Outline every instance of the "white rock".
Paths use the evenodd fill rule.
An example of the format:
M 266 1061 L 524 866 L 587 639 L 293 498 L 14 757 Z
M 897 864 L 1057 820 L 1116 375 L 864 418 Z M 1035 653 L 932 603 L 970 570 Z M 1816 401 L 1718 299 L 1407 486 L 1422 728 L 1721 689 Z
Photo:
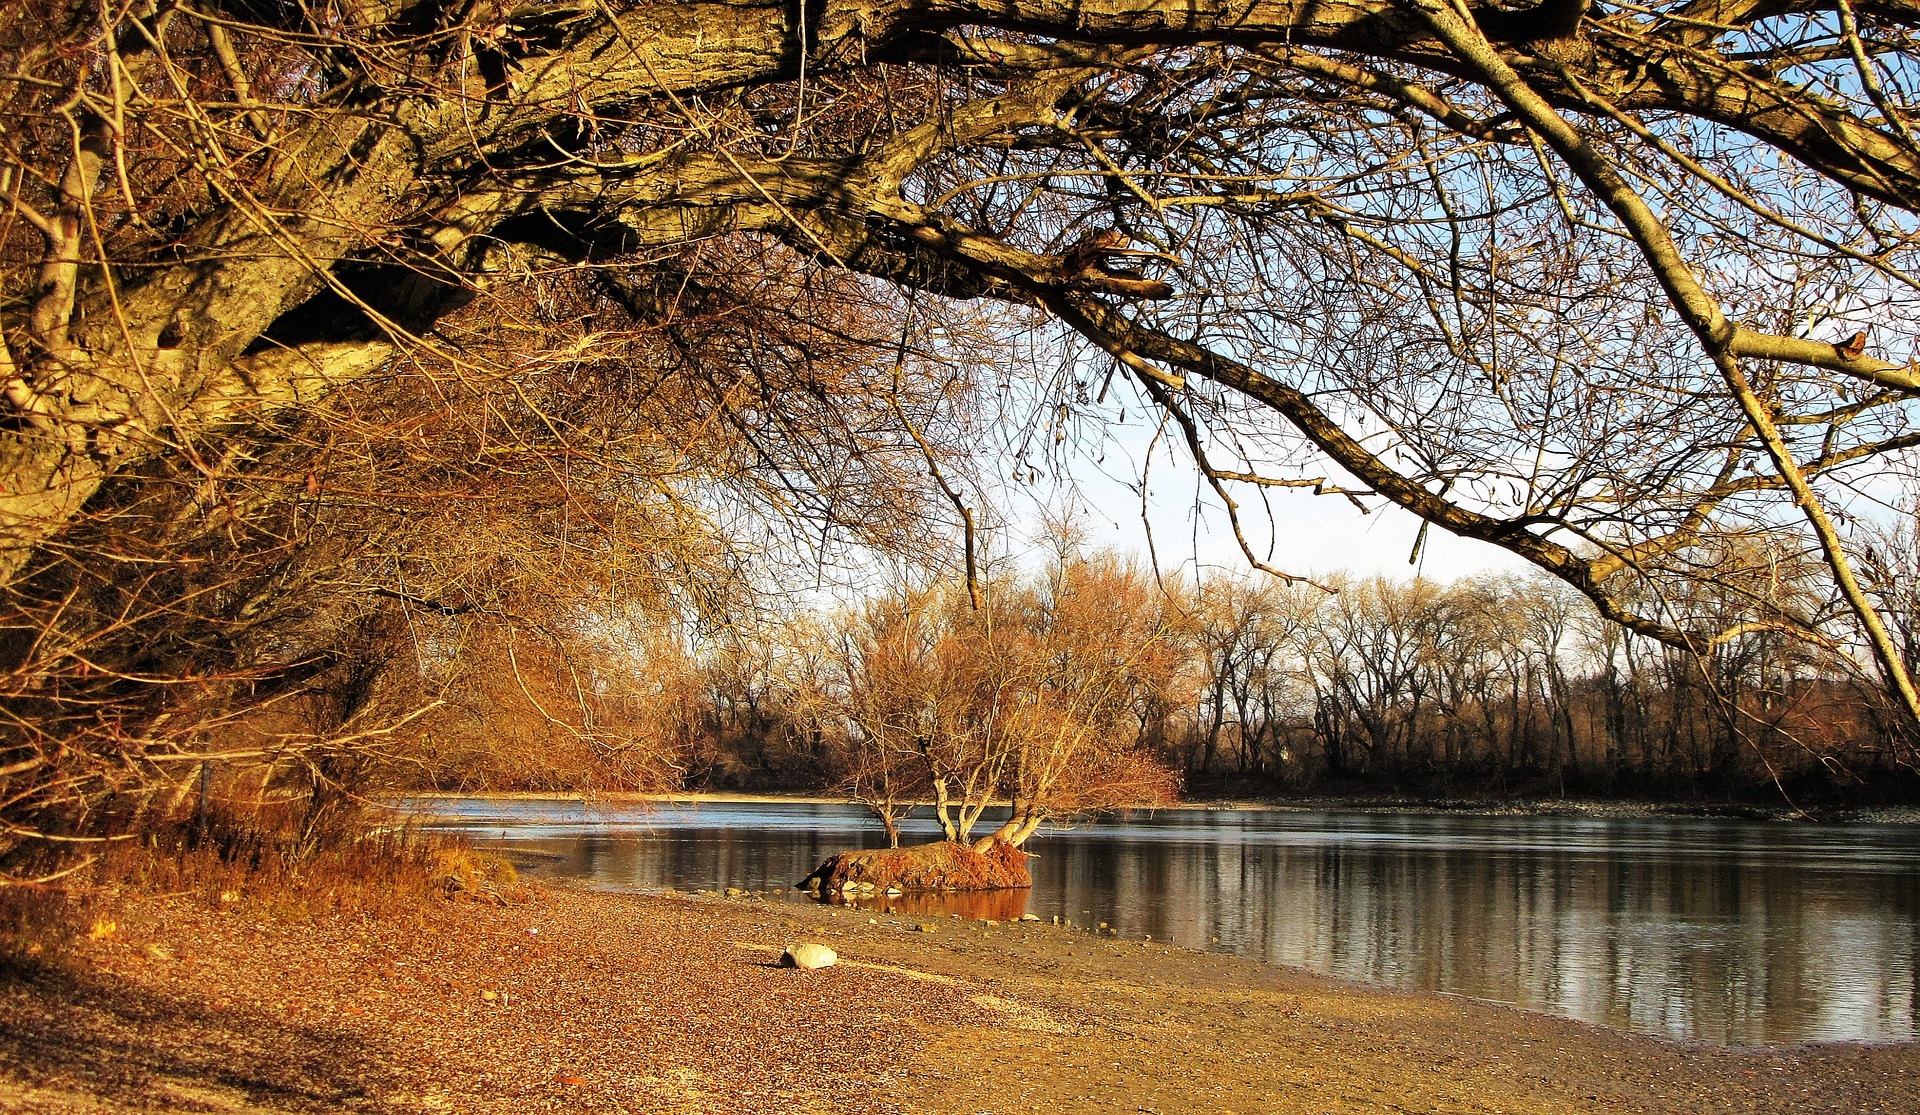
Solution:
M 805 942 L 788 946 L 780 960 L 781 966 L 809 970 L 832 966 L 837 960 L 837 955 L 833 949 L 821 944 Z

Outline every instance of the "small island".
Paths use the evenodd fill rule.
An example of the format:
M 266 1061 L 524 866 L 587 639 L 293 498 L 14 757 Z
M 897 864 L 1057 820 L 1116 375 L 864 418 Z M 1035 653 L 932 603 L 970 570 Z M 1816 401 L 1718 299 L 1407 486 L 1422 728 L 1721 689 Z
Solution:
M 830 857 L 796 886 L 821 898 L 891 896 L 922 892 L 978 891 L 1030 888 L 1032 884 L 1025 853 L 1013 844 L 995 842 L 985 852 L 960 841 L 941 841 L 932 843 L 876 850 L 841 852 Z
M 842 644 L 846 672 L 833 707 L 845 736 L 849 770 L 840 786 L 872 812 L 887 833 L 889 850 L 837 853 L 797 885 L 819 895 L 1008 889 L 1031 886 L 1023 847 L 1046 821 L 1175 801 L 1180 780 L 1142 730 L 1142 716 L 1174 706 L 1187 684 L 1188 629 L 1176 612 L 1156 601 L 1139 568 L 1110 552 L 1089 556 L 1063 546 L 1040 575 L 987 585 L 950 579 L 876 598 L 846 619 Z M 922 801 L 930 808 L 944 839 L 934 843 L 901 848 L 900 821 Z M 1004 811 L 1004 820 L 983 835 L 974 835 L 990 808 Z

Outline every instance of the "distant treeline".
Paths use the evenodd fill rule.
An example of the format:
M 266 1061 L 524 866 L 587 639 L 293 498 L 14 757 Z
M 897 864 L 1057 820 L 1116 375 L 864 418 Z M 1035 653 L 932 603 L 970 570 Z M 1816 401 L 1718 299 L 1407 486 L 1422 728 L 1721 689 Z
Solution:
M 1685 650 L 1634 635 L 1600 617 L 1580 595 L 1544 577 L 1488 576 L 1454 582 L 1338 577 L 1314 584 L 1213 577 L 1203 584 L 1166 581 L 1110 556 L 1097 559 L 1103 613 L 1117 638 L 1151 644 L 1153 669 L 1129 681 L 1128 714 L 1111 722 L 1115 750 L 1150 754 L 1185 779 L 1190 794 L 1253 793 L 1550 796 L 1565 794 L 1708 800 L 1788 798 L 1800 804 L 1916 797 L 1910 749 L 1890 727 L 1878 689 L 1837 650 L 1795 637 L 1754 609 L 1750 592 L 1687 602 L 1692 614 L 1714 613 L 1714 630 L 1737 632 L 1703 649 Z M 955 617 L 967 610 L 963 587 L 921 585 L 843 612 L 730 631 L 653 668 L 652 679 L 682 712 L 671 748 L 683 786 L 707 788 L 845 788 L 857 784 L 873 750 L 850 710 L 863 679 L 862 630 L 871 630 L 873 609 L 937 600 Z M 1020 582 L 1021 592 L 1044 594 L 1058 571 Z
M 1338 579 L 1333 593 L 1232 584 L 1211 587 L 1199 614 L 1200 696 L 1171 753 L 1196 780 L 1226 777 L 1304 790 L 1370 787 L 1417 794 L 1588 794 L 1692 798 L 1777 793 L 1867 799 L 1912 794 L 1912 769 L 1887 729 L 1879 690 L 1833 653 L 1764 624 L 1696 653 L 1642 638 L 1598 616 L 1586 601 L 1555 580 L 1506 576 L 1454 582 Z

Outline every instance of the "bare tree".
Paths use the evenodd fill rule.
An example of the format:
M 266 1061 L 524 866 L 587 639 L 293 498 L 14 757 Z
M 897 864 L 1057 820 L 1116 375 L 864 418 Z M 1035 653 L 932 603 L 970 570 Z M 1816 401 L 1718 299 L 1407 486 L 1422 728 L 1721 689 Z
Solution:
M 1734 552 L 1682 607 L 1734 633 L 1700 654 L 1645 638 L 1604 618 L 1563 583 L 1542 577 L 1482 576 L 1444 586 L 1417 580 L 1325 578 L 1336 595 L 1299 585 L 1283 591 L 1307 606 L 1301 619 L 1263 649 L 1256 672 L 1245 669 L 1249 656 L 1220 656 L 1247 625 L 1245 605 L 1200 610 L 1194 646 L 1206 679 L 1188 720 L 1182 752 L 1193 777 L 1252 776 L 1296 788 L 1330 777 L 1336 785 L 1414 792 L 1768 794 L 1815 802 L 1873 793 L 1872 778 L 1901 794 L 1911 781 L 1889 775 L 1899 748 L 1882 690 L 1843 647 L 1820 647 L 1795 633 L 1820 626 L 1817 614 L 1834 607 L 1832 586 L 1817 563 L 1767 563 L 1764 551 Z M 1206 744 L 1224 720 L 1290 756 L 1286 764 L 1263 773 Z M 1277 585 L 1210 585 L 1210 600 L 1285 598 Z M 1257 694 L 1243 705 L 1232 695 L 1245 690 Z
M 1910 105 L 1913 14 L 1891 5 L 1593 7 L 1575 0 L 1510 10 L 1446 0 L 1250 6 L 970 5 L 922 0 L 777 8 L 732 3 L 426 4 L 21 0 L 0 16 L 0 580 L 28 585 L 12 676 L 68 675 L 79 660 L 37 666 L 56 567 L 108 568 L 144 519 L 115 518 L 155 476 L 206 495 L 177 505 L 179 522 L 260 520 L 227 489 L 312 414 L 415 368 L 485 380 L 592 351 L 611 315 L 661 329 L 750 285 L 780 349 L 804 354 L 854 339 L 937 400 L 954 370 L 927 320 L 966 320 L 974 302 L 1102 353 L 1059 384 L 1051 430 L 1146 407 L 1164 418 L 1260 565 L 1284 574 L 1242 507 L 1291 489 L 1405 507 L 1435 527 L 1504 547 L 1579 590 L 1608 618 L 1691 656 L 1738 636 L 1685 590 L 1731 537 L 1825 568 L 1833 606 L 1766 621 L 1871 667 L 1904 721 L 1920 719 L 1911 672 L 1846 532 L 1891 456 L 1913 448 L 1915 240 L 1920 164 Z M 767 395 L 748 382 L 686 398 L 733 429 L 769 491 L 798 491 L 838 512 L 895 510 L 892 485 L 828 482 L 839 465 L 857 477 L 873 438 L 836 439 L 781 416 L 831 412 L 839 383 Z M 896 450 L 942 444 L 911 406 L 887 411 Z M 831 308 L 857 288 L 874 313 L 850 335 Z M 141 666 L 166 687 L 187 677 L 177 658 Z M 677 386 L 714 363 L 658 362 Z M 734 356 L 755 357 L 759 331 L 727 333 Z M 962 487 L 939 481 L 943 503 L 968 517 Z M 271 550 L 272 537 L 235 530 L 236 547 Z M 592 435 L 552 422 L 571 454 Z M 0 769 L 38 761 L 9 744 Z M 533 430 L 554 416 L 542 406 L 518 415 Z M 790 537 L 819 519 L 774 517 Z M 880 421 L 825 426 L 871 436 Z M 573 282 L 593 299 L 549 296 Z
M 897 431 L 892 416 L 909 412 L 923 431 L 943 431 L 949 401 L 965 397 L 964 381 L 905 391 L 894 381 L 899 336 L 858 279 L 820 276 L 806 319 L 786 314 L 794 286 L 779 279 L 781 260 L 758 259 L 758 267 L 678 290 L 675 315 L 642 324 L 607 291 L 560 276 L 512 316 L 461 318 L 461 342 L 505 354 L 490 370 L 417 362 L 362 381 L 281 419 L 256 438 L 234 438 L 214 472 L 154 460 L 107 487 L 87 514 L 0 595 L 12 838 L 58 834 L 74 838 L 177 794 L 209 765 L 256 794 L 301 792 L 322 817 L 374 784 L 633 788 L 679 781 L 690 738 L 663 711 L 686 708 L 677 646 L 652 634 L 691 626 L 716 631 L 756 611 L 792 535 L 831 527 L 841 539 L 924 553 L 927 443 Z M 524 349 L 521 333 L 594 316 L 593 344 L 561 354 Z M 781 313 L 769 320 L 767 292 L 777 290 Z M 630 675 L 659 670 L 654 688 Z
M 1011 578 L 979 585 L 980 607 L 962 583 L 888 593 L 849 618 L 846 629 L 845 712 L 857 764 L 849 785 L 882 821 L 896 845 L 898 816 L 926 796 L 947 840 L 968 842 L 982 852 L 999 843 L 1020 847 L 1048 820 L 1168 800 L 1176 781 L 1159 756 L 1168 741 L 1147 737 L 1159 723 L 1146 709 L 1187 704 L 1191 656 L 1180 619 L 1142 573 L 1110 555 L 1083 556 L 1068 551 L 1038 583 Z M 987 811 L 1004 803 L 1008 816 L 988 834 L 973 835 Z

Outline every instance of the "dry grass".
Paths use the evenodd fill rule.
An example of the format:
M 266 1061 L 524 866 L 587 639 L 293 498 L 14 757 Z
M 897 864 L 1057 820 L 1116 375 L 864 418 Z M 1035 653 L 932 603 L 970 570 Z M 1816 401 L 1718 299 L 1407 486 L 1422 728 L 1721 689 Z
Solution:
M 110 843 L 90 864 L 52 883 L 0 887 L 0 964 L 53 959 L 81 940 L 112 937 L 121 905 L 131 896 L 181 898 L 215 910 L 243 907 L 256 916 L 294 923 L 339 916 L 379 919 L 416 916 L 431 902 L 468 901 L 506 904 L 526 898 L 512 863 L 453 841 L 404 829 L 363 830 L 344 825 L 317 841 L 300 839 L 289 825 L 275 824 L 257 813 L 245 818 L 166 824 L 135 838 Z

